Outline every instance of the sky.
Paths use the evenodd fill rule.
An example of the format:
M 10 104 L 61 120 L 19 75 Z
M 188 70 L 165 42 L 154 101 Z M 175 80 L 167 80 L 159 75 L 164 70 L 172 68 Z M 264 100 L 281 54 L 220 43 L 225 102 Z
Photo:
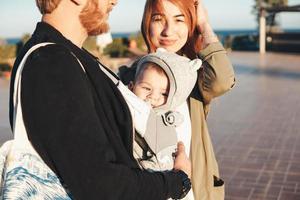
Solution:
M 213 28 L 217 30 L 232 29 L 256 29 L 257 25 L 255 17 L 251 12 L 252 7 L 255 1 L 253 0 L 203 0 L 204 3 L 208 11 L 210 22 Z M 37 22 L 42 18 L 35 4 L 35 0 L 0 0 L 0 37 L 7 38 L 19 37 L 27 33 L 32 33 Z M 111 32 L 115 33 L 118 32 L 134 32 L 139 31 L 145 0 L 118 0 L 118 4 L 111 13 L 109 21 L 111 26 Z M 285 14 L 280 14 L 279 19 L 283 28 L 295 28 L 300 29 L 300 13 L 283 13 Z M 300 0 L 289 0 L 290 5 L 300 4 Z

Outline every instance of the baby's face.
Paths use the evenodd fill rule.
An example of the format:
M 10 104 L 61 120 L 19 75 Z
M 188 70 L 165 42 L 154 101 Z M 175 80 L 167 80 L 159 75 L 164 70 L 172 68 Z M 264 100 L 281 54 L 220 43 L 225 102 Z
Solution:
M 140 98 L 147 102 L 151 103 L 151 106 L 155 108 L 160 106 L 166 103 L 169 91 L 169 83 L 168 79 L 166 75 L 158 72 L 155 69 L 151 68 L 146 68 L 143 73 L 138 79 L 132 87 L 132 91 Z

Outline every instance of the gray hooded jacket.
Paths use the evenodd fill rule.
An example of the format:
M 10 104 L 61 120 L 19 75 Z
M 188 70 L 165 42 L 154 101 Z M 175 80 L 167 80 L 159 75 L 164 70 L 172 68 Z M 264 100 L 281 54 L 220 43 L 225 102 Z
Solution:
M 140 59 L 137 65 L 136 76 L 141 72 L 146 63 L 155 63 L 163 69 L 167 75 L 170 85 L 169 94 L 165 104 L 150 111 L 147 123 L 143 137 L 149 147 L 156 156 L 163 154 L 171 156 L 177 143 L 177 135 L 175 129 L 175 127 L 180 125 L 184 120 L 181 114 L 175 111 L 177 107 L 184 103 L 190 94 L 194 87 L 197 79 L 197 70 L 202 66 L 202 61 L 198 59 L 191 60 L 183 56 L 179 56 L 178 54 L 166 51 L 165 49 L 160 48 L 154 53 L 148 54 Z

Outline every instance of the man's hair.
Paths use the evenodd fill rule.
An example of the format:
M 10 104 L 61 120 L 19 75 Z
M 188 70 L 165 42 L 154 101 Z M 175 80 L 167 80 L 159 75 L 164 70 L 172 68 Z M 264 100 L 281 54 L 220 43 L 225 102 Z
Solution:
M 62 0 L 36 0 L 36 4 L 39 9 L 40 13 L 43 14 L 48 14 L 52 12 L 56 7 L 57 9 L 57 7 L 61 1 Z
M 141 78 L 142 78 L 143 75 L 146 70 L 151 69 L 155 70 L 158 74 L 163 75 L 164 75 L 168 78 L 167 74 L 166 73 L 163 69 L 163 68 L 158 65 L 158 64 L 151 62 L 145 62 L 147 63 L 143 63 L 141 67 L 136 72 L 134 80 L 134 83 Z

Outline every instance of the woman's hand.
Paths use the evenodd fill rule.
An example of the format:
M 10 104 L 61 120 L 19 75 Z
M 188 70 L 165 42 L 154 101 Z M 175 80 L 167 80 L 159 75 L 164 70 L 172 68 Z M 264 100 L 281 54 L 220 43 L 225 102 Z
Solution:
M 204 6 L 202 2 L 202 0 L 195 0 L 195 4 L 197 13 L 197 24 L 199 31 L 199 32 L 203 32 L 201 31 L 204 30 L 205 26 L 206 23 L 210 23 L 208 21 L 208 17 L 207 10 Z
M 216 42 L 218 42 L 218 39 L 216 35 L 215 35 L 211 26 L 209 23 L 208 15 L 207 11 L 202 2 L 202 0 L 195 0 L 195 4 L 197 13 L 197 27 L 200 34 L 201 32 L 200 36 L 203 42 L 204 47 L 205 47 L 211 43 Z
M 174 169 L 178 170 L 182 170 L 183 171 L 187 174 L 190 179 L 191 177 L 191 163 L 188 157 L 185 152 L 185 147 L 183 143 L 182 142 L 178 142 L 177 147 L 177 152 L 175 154 Z

